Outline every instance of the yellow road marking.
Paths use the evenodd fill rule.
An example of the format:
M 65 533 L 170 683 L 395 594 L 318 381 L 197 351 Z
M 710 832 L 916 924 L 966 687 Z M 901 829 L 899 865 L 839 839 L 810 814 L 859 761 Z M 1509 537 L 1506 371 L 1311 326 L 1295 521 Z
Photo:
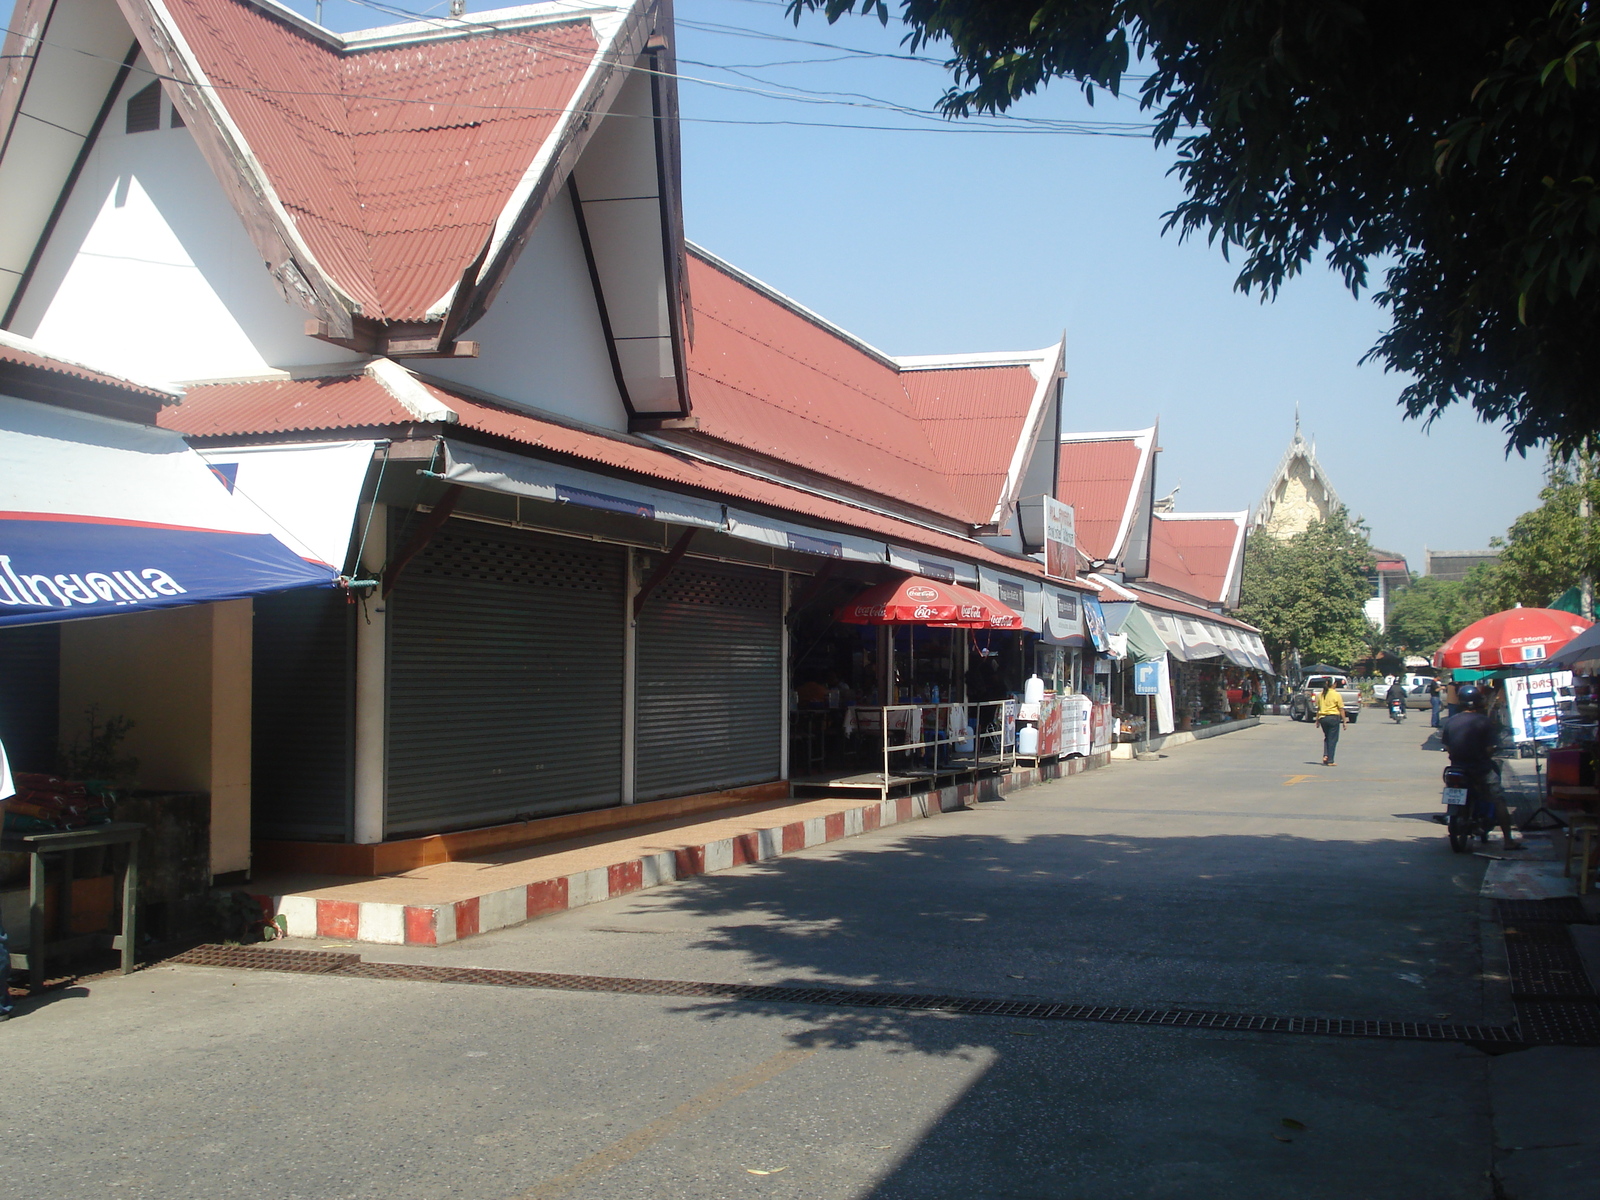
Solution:
M 1312 775 L 1300 774 L 1302 775 L 1293 775 L 1286 778 L 1284 786 L 1294 786 L 1317 777 Z
M 772 1079 L 815 1054 L 816 1050 L 783 1050 L 749 1071 L 719 1083 L 678 1106 L 665 1115 L 583 1160 L 571 1169 L 542 1183 L 530 1191 L 520 1194 L 515 1200 L 553 1200 L 582 1182 L 632 1158 L 677 1128 L 706 1116 L 724 1103 Z

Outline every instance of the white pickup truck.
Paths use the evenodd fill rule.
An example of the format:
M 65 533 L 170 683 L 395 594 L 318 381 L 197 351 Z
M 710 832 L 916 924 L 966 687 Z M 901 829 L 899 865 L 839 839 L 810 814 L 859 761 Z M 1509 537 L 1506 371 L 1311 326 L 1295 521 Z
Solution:
M 1315 719 L 1318 698 L 1330 679 L 1342 699 L 1347 721 L 1354 724 L 1358 719 L 1361 709 L 1361 698 L 1359 690 L 1350 684 L 1348 678 L 1342 675 L 1312 675 L 1306 679 L 1301 689 L 1292 696 L 1289 702 L 1289 714 L 1295 721 L 1310 721 Z

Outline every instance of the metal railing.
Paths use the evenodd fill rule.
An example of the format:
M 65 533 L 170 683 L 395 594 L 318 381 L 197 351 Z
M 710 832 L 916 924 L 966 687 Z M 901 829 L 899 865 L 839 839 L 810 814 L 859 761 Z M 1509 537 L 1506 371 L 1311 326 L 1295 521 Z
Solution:
M 885 800 L 894 779 L 946 775 L 975 775 L 985 767 L 1007 768 L 1015 761 L 1015 701 L 1005 700 L 967 704 L 949 703 L 856 707 L 857 730 L 866 733 L 872 721 L 867 714 L 875 714 L 880 744 L 880 789 Z M 924 767 L 902 767 L 898 773 L 891 771 L 893 757 L 915 755 L 932 760 Z M 907 736 L 904 742 L 891 742 L 891 735 L 902 732 Z

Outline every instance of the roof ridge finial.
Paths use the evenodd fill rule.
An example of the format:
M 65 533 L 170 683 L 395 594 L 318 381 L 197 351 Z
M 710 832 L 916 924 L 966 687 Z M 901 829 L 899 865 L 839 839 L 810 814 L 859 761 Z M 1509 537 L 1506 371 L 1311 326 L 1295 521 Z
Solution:
M 1301 424 L 1300 403 L 1298 400 L 1295 405 L 1295 425 L 1294 432 L 1296 441 L 1301 439 Z

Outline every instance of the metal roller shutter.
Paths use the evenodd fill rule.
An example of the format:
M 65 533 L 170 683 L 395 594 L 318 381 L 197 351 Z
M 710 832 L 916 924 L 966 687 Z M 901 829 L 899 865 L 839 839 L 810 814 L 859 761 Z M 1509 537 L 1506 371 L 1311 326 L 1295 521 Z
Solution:
M 254 836 L 265 839 L 348 841 L 352 833 L 353 631 L 355 608 L 340 589 L 313 588 L 259 597 L 254 601 L 252 761 L 252 822 Z
M 474 827 L 518 818 L 598 808 L 621 803 L 624 551 L 615 547 L 456 520 L 449 521 L 411 562 L 388 601 L 389 657 L 387 832 L 391 834 Z
M 705 792 L 776 779 L 781 775 L 782 701 L 781 574 L 692 562 L 680 564 L 647 600 L 637 628 L 636 797 L 641 800 Z

